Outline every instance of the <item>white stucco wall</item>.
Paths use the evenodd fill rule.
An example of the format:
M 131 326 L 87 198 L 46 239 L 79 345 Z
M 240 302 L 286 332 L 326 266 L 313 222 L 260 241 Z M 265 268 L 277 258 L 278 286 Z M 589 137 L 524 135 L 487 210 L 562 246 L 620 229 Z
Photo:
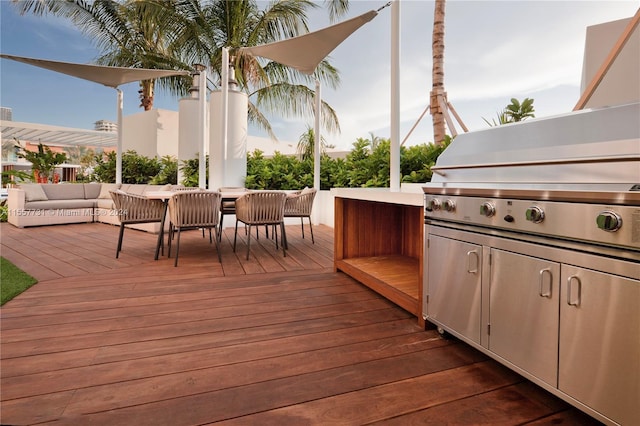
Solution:
M 157 156 L 162 157 L 168 155 L 178 157 L 179 113 L 175 111 L 157 109 L 153 109 L 123 117 L 123 149 L 125 152 L 129 150 L 135 150 L 139 155 L 143 155 L 151 158 Z

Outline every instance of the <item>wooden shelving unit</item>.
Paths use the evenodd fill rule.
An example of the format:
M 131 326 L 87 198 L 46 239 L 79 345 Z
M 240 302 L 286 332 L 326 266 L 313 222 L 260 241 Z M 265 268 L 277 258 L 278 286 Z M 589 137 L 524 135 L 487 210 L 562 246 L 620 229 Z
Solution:
M 421 206 L 335 197 L 334 248 L 334 268 L 347 274 L 416 316 L 421 324 L 424 323 L 421 312 L 422 302 L 423 236 L 423 210 Z

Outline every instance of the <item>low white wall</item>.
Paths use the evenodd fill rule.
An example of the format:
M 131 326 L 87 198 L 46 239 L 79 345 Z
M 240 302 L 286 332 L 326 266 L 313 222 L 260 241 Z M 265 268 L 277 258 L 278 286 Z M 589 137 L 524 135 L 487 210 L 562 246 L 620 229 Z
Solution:
M 334 200 L 335 198 L 332 192 L 328 190 L 320 190 L 316 195 L 312 212 L 312 223 L 317 224 L 322 224 L 334 228 Z

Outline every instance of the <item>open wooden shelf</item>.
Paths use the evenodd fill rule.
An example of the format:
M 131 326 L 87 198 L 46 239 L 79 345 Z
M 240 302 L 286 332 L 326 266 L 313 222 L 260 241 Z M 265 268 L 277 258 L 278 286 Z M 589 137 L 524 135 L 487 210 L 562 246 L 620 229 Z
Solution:
M 422 302 L 423 226 L 423 207 L 335 197 L 334 252 L 334 267 L 352 277 L 414 315 L 423 323 L 421 312 Z
M 419 292 L 420 285 L 419 280 L 419 259 L 398 255 L 354 258 L 340 260 L 336 262 L 337 269 L 341 270 L 417 317 L 420 315 Z

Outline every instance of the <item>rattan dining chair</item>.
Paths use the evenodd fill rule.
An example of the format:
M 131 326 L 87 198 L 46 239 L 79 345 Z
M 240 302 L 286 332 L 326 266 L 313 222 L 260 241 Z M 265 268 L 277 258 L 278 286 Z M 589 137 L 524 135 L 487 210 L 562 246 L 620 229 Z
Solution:
M 225 199 L 224 194 L 226 192 L 238 193 L 247 191 L 247 189 L 243 187 L 221 187 L 217 190 L 221 193 L 222 200 L 220 210 L 220 217 L 219 232 L 218 236 L 221 240 L 223 229 L 223 221 L 225 215 L 235 215 L 236 213 L 235 199 Z
M 176 253 L 174 267 L 178 264 L 181 231 L 189 229 L 208 229 L 209 233 L 210 243 L 215 241 L 216 248 L 219 262 L 221 262 L 221 256 L 217 236 L 219 222 L 220 200 L 220 192 L 202 190 L 198 191 L 193 191 L 180 191 L 171 196 L 168 203 L 170 222 L 169 229 L 168 256 L 171 257 L 171 247 L 173 234 L 177 232 Z M 214 239 L 212 236 L 212 229 L 216 234 Z
M 185 191 L 198 191 L 202 190 L 201 188 L 197 187 L 189 187 L 179 186 L 174 189 L 176 192 Z M 204 238 L 205 236 L 204 227 L 202 230 L 202 237 Z
M 304 217 L 308 218 L 312 242 L 315 243 L 314 239 L 311 219 L 311 215 L 314 199 L 318 190 L 314 188 L 306 188 L 298 193 L 289 195 L 286 200 L 284 210 L 284 217 L 300 217 L 302 230 L 302 238 L 304 238 Z
M 122 248 L 125 225 L 131 224 L 152 223 L 161 223 L 166 211 L 163 200 L 153 199 L 149 199 L 144 196 L 126 193 L 118 190 L 116 191 L 110 191 L 111 198 L 113 199 L 117 215 L 120 222 L 120 228 L 116 254 L 116 258 L 119 258 L 119 254 Z
M 247 238 L 247 248 L 246 259 L 249 259 L 251 236 L 251 228 L 254 226 L 267 225 L 279 225 L 281 229 L 281 236 L 283 253 L 286 258 L 286 236 L 284 224 L 284 206 L 286 199 L 286 193 L 279 191 L 254 191 L 243 195 L 235 201 L 236 219 L 234 238 L 234 253 L 236 249 L 238 222 L 244 223 L 248 227 Z M 276 248 L 278 250 L 278 244 L 277 227 L 274 227 L 274 233 Z

